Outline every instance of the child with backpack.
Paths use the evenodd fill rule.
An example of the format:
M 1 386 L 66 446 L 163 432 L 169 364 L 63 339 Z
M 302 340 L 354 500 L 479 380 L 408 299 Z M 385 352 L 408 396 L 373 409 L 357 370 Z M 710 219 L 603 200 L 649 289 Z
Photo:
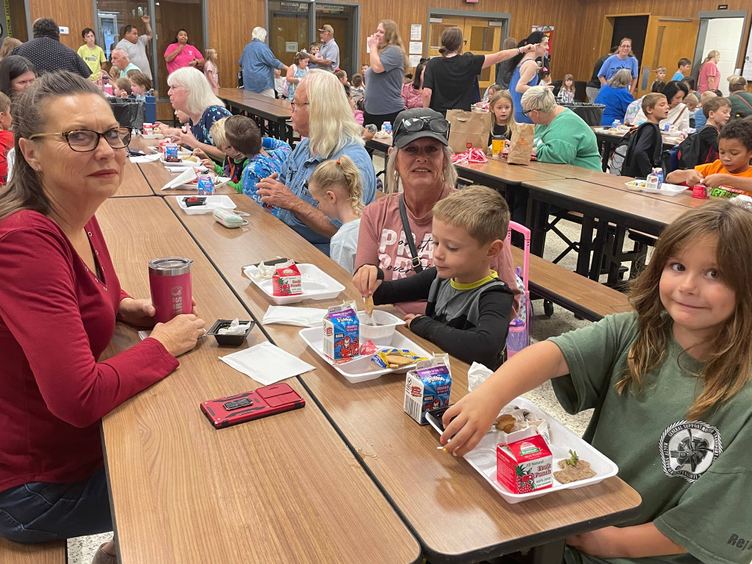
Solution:
M 645 178 L 656 167 L 660 165 L 662 150 L 662 138 L 658 123 L 667 116 L 669 111 L 668 100 L 664 94 L 651 93 L 644 96 L 642 102 L 642 108 L 647 120 L 639 126 L 630 140 L 623 166 L 620 172 L 622 176 L 628 176 Z
M 667 173 L 677 169 L 690 169 L 700 164 L 710 163 L 718 159 L 718 143 L 720 130 L 729 120 L 731 116 L 731 105 L 728 99 L 721 97 L 714 96 L 707 99 L 702 109 L 707 124 L 696 133 L 689 136 L 671 151 L 675 161 L 670 158 L 669 163 L 665 168 Z
M 685 184 L 690 187 L 699 184 L 703 184 L 710 187 L 726 186 L 752 193 L 752 169 L 749 164 L 752 157 L 752 121 L 744 120 L 731 120 L 721 129 L 719 141 L 719 158 L 711 163 L 698 165 L 691 169 L 674 171 L 667 175 L 666 181 L 675 184 Z

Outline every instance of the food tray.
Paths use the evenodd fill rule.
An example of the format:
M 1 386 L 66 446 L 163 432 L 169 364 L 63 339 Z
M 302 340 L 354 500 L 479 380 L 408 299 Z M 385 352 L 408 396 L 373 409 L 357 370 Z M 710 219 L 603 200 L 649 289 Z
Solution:
M 164 166 L 169 167 L 177 168 L 182 167 L 197 167 L 201 165 L 200 160 L 194 157 L 187 158 L 185 157 L 180 157 L 180 161 L 167 161 L 162 157 L 160 157 L 160 161 Z
M 507 503 L 515 504 L 559 491 L 590 486 L 617 475 L 619 469 L 616 464 L 554 418 L 540 409 L 532 402 L 522 397 L 518 397 L 509 404 L 531 411 L 537 418 L 548 422 L 552 444 L 549 446 L 553 456 L 553 471 L 559 470 L 558 462 L 569 457 L 569 449 L 575 450 L 580 458 L 590 463 L 592 470 L 597 473 L 594 477 L 561 485 L 554 477 L 551 488 L 524 494 L 514 494 L 497 481 L 497 463 L 496 446 L 503 433 L 494 428 L 487 433 L 475 448 L 464 456 L 467 461 L 501 496 Z M 442 432 L 430 420 L 428 421 L 437 432 Z
M 220 208 L 231 209 L 235 209 L 236 205 L 228 195 L 212 195 L 208 196 L 200 196 L 207 198 L 205 205 L 188 207 L 185 204 L 184 199 L 188 196 L 176 196 L 178 204 L 182 211 L 188 215 L 197 215 L 211 213 L 215 209 Z
M 164 138 L 164 135 L 160 133 L 153 133 L 149 134 L 142 134 L 142 138 L 149 140 L 160 140 Z
M 323 351 L 323 327 L 314 327 L 300 330 L 299 334 L 303 341 L 318 355 L 335 369 L 351 383 L 358 383 L 375 379 L 390 373 L 403 373 L 414 368 L 415 364 L 402 367 L 398 369 L 379 368 L 370 361 L 372 355 L 363 355 L 349 361 L 335 364 Z M 390 348 L 408 349 L 421 356 L 431 359 L 433 355 L 399 332 L 395 332 L 389 346 L 376 347 L 380 350 Z
M 254 275 L 249 266 L 243 269 L 244 275 L 260 288 L 276 305 L 285 305 L 299 302 L 310 299 L 315 300 L 334 299 L 345 289 L 343 285 L 314 265 L 305 263 L 296 263 L 301 275 L 303 292 L 301 294 L 286 296 L 273 296 L 272 278 L 262 279 Z
M 633 180 L 625 183 L 625 186 L 631 189 L 645 193 L 658 194 L 669 196 L 675 196 L 687 190 L 686 186 L 670 184 L 663 182 L 660 189 L 646 188 L 646 180 Z

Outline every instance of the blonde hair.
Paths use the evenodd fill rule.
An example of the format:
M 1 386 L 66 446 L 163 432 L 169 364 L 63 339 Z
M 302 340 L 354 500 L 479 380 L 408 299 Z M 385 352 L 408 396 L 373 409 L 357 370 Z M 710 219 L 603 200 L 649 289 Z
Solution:
M 707 90 L 701 94 L 700 97 L 700 102 L 701 104 L 708 100 L 709 99 L 715 97 L 717 97 L 717 95 L 714 91 L 710 90 Z
M 385 176 L 385 193 L 396 193 L 404 190 L 401 177 L 397 168 L 397 157 L 401 149 L 393 145 L 388 157 Z M 458 178 L 457 171 L 452 162 L 452 151 L 447 147 L 442 145 L 444 161 L 443 166 L 442 177 L 443 185 L 436 190 L 439 192 L 447 188 L 454 188 Z
M 214 122 L 210 128 L 209 134 L 213 141 L 215 147 L 218 148 L 223 147 L 227 147 L 228 143 L 225 132 L 225 123 L 228 117 L 224 117 Z
M 666 95 L 662 93 L 647 93 L 643 98 L 641 104 L 641 108 L 643 112 L 647 115 L 648 110 L 652 110 L 659 102 L 661 98 L 667 99 Z
M 340 151 L 348 144 L 364 145 L 360 132 L 361 128 L 354 119 L 351 107 L 342 84 L 333 73 L 318 69 L 313 69 L 301 81 L 298 88 L 305 83 L 309 106 L 309 145 L 311 154 L 321 158 L 327 158 Z
M 225 106 L 224 102 L 215 95 L 208 80 L 202 72 L 193 67 L 184 67 L 174 71 L 168 76 L 167 83 L 169 87 L 178 86 L 183 86 L 188 92 L 188 98 L 186 104 L 185 112 L 192 115 L 201 114 L 210 106 Z
M 6 113 L 10 111 L 11 101 L 9 97 L 4 93 L 0 91 L 0 113 Z
M 212 48 L 207 48 L 205 54 L 205 60 L 208 61 L 212 62 L 215 66 L 218 65 L 218 55 L 217 50 Z
M 631 70 L 627 69 L 621 69 L 616 72 L 608 82 L 608 85 L 614 88 L 623 88 L 628 86 L 631 84 L 632 78 Z
M 0 46 L 0 60 L 5 57 L 10 55 L 13 50 L 23 44 L 19 39 L 12 37 L 6 37 L 2 43 L 2 46 Z
M 397 24 L 394 20 L 386 19 L 379 22 L 384 29 L 384 38 L 385 44 L 377 49 L 380 52 L 390 46 L 395 46 L 399 48 L 402 54 L 405 68 L 407 68 L 409 63 L 403 41 L 399 33 Z
M 335 160 L 327 160 L 318 165 L 309 179 L 309 186 L 312 191 L 341 190 L 349 198 L 351 206 L 355 214 L 359 216 L 363 210 L 362 195 L 362 185 L 359 170 L 353 161 L 347 156 L 342 156 Z
M 709 51 L 704 61 L 705 62 L 707 62 L 714 58 L 719 56 L 720 55 L 720 51 L 716 50 L 713 50 Z
M 536 110 L 544 114 L 553 111 L 556 105 L 556 101 L 550 89 L 545 86 L 534 86 L 525 91 L 521 98 L 521 103 L 523 110 L 529 111 Z
M 709 356 L 696 376 L 704 388 L 688 409 L 687 419 L 695 419 L 716 406 L 729 400 L 750 381 L 752 372 L 752 347 L 748 338 L 752 331 L 752 295 L 749 291 L 748 281 L 752 278 L 752 247 L 748 244 L 752 237 L 752 211 L 726 200 L 712 202 L 686 212 L 664 230 L 656 245 L 650 262 L 634 283 L 630 293 L 630 300 L 637 314 L 638 334 L 629 351 L 626 373 L 616 385 L 617 393 L 640 392 L 645 388 L 645 376 L 664 362 L 669 342 L 672 337 L 673 321 L 662 304 L 658 290 L 662 274 L 670 258 L 693 244 L 698 238 L 710 236 L 717 240 L 716 260 L 721 282 L 735 292 L 736 306 L 732 315 L 714 335 L 708 344 Z
M 504 90 L 498 92 L 492 96 L 489 102 L 489 110 L 491 122 L 491 130 L 493 133 L 493 127 L 496 123 L 495 115 L 493 110 L 495 106 L 499 101 L 504 100 L 508 101 L 511 107 L 511 111 L 506 124 L 507 130 L 510 134 L 510 137 L 516 135 L 518 129 L 518 125 L 514 116 L 514 101 L 511 94 L 508 90 Z
M 576 88 L 574 82 L 574 76 L 571 74 L 565 74 L 565 75 L 562 82 L 561 89 L 563 89 L 570 92 L 575 92 Z M 566 88 L 566 81 L 568 80 L 572 80 L 572 83 L 571 88 Z
M 486 244 L 496 240 L 504 240 L 507 233 L 510 217 L 508 205 L 502 196 L 496 191 L 488 187 L 477 185 L 472 185 L 466 188 L 455 191 L 435 204 L 433 208 L 433 218 L 444 222 L 467 232 L 470 236 L 481 244 Z
M 727 78 L 729 85 L 729 91 L 732 92 L 745 90 L 747 85 L 747 80 L 742 76 L 737 75 L 733 75 Z

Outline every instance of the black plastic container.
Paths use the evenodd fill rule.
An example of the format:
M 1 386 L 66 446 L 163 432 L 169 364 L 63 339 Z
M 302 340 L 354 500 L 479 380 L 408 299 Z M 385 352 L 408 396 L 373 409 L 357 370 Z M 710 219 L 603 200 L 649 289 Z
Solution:
M 207 332 L 207 335 L 214 336 L 217 342 L 221 346 L 231 346 L 235 347 L 240 346 L 246 341 L 248 335 L 255 325 L 255 321 L 250 320 L 238 320 L 242 323 L 249 323 L 248 329 L 241 335 L 227 335 L 218 333 L 220 329 L 229 327 L 233 320 L 223 319 L 217 319 Z

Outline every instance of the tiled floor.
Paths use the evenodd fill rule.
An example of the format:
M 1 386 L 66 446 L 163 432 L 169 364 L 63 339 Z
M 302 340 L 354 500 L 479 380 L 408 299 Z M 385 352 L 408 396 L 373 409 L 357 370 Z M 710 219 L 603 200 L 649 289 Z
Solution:
M 587 325 L 587 321 L 578 320 L 569 312 L 554 305 L 554 313 L 551 318 L 547 318 L 543 315 L 541 302 L 534 302 L 535 315 L 532 327 L 532 335 L 534 340 L 541 340 Z M 591 414 L 586 412 L 572 416 L 565 413 L 556 400 L 550 384 L 546 383 L 528 394 L 528 398 L 569 427 L 580 434 L 585 430 Z M 77 538 L 68 540 L 69 564 L 89 564 L 98 546 L 112 537 L 112 533 Z M 545 258 L 552 259 L 563 249 L 563 244 L 553 236 L 547 239 Z M 566 268 L 573 269 L 575 261 L 574 253 L 569 255 L 560 264 Z M 573 237 L 577 235 L 577 226 L 570 224 L 562 226 L 564 232 Z

